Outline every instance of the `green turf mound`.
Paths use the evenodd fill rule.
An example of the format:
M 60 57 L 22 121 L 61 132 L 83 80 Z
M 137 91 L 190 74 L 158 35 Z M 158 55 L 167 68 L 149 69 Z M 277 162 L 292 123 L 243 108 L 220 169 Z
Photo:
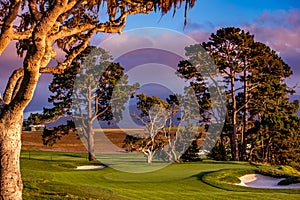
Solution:
M 244 192 L 248 191 L 253 192 L 266 192 L 266 191 L 270 192 L 270 191 L 286 193 L 295 194 L 300 194 L 300 189 L 278 189 L 254 188 L 235 185 L 241 182 L 239 178 L 240 177 L 249 174 L 258 174 L 256 173 L 263 174 L 268 176 L 277 177 L 285 177 L 286 179 L 287 180 L 293 176 L 279 170 L 275 170 L 271 168 L 265 167 L 262 168 L 251 168 L 229 169 L 224 169 L 217 171 L 205 174 L 202 178 L 202 181 L 214 187 L 215 187 L 226 190 L 233 191 L 239 191 Z M 289 184 L 296 183 L 298 182 L 289 182 Z

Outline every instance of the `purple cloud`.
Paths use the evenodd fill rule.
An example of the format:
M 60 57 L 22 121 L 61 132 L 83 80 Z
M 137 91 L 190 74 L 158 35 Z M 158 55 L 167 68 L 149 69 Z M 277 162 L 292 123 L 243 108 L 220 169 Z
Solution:
M 0 65 L 1 69 L 0 74 L 0 92 L 3 94 L 5 88 L 8 80 L 14 70 L 19 68 L 23 66 L 23 59 L 17 56 L 16 51 L 16 47 L 15 49 L 16 42 L 11 42 L 7 47 L 2 53 L 0 57 Z
M 209 37 L 211 33 L 212 32 L 204 29 L 201 30 L 194 30 L 187 33 L 187 35 L 191 37 L 195 40 L 200 43 L 208 41 Z
M 15 69 L 17 69 L 21 67 L 23 67 L 23 59 L 18 56 L 17 56 L 15 47 L 16 41 L 12 41 L 8 46 L 2 54 L 0 58 L 0 65 L 1 69 L 0 74 L 0 90 L 1 94 L 3 94 L 7 83 L 9 78 Z M 43 75 L 41 76 L 32 100 L 26 109 L 25 112 L 33 112 L 40 111 L 45 106 L 51 106 L 48 102 L 48 98 L 50 94 L 48 87 L 52 79 L 52 75 L 47 74 L 49 75 Z M 61 53 L 58 54 L 59 58 L 63 57 Z M 49 64 L 55 64 L 54 60 Z
M 271 26 L 277 26 L 284 27 L 292 29 L 300 26 L 300 9 L 291 9 L 287 11 L 285 10 L 277 10 L 273 12 L 266 11 L 260 16 L 256 19 L 255 20 L 256 23 L 261 24 L 268 24 Z
M 251 24 L 246 25 L 242 28 L 247 30 L 254 34 L 257 41 L 260 41 L 270 46 L 274 50 L 282 57 L 284 61 L 292 67 L 294 74 L 288 82 L 291 86 L 295 85 L 300 78 L 300 66 L 298 66 L 300 62 L 300 9 L 291 9 L 287 11 L 281 10 L 270 12 L 265 12 L 255 20 L 256 24 L 249 25 Z M 300 94 L 300 88 L 296 88 L 297 93 Z
M 279 10 L 272 12 L 267 11 L 263 13 L 254 20 L 254 23 L 243 23 L 245 24 L 239 27 L 248 31 L 255 36 L 255 40 L 266 44 L 274 50 L 281 56 L 284 61 L 292 67 L 294 73 L 292 77 L 287 81 L 289 85 L 294 86 L 300 78 L 300 66 L 298 66 L 300 62 L 300 9 L 291 9 L 287 11 L 283 10 Z M 211 33 L 222 27 L 216 26 L 212 31 L 203 29 L 193 30 L 187 33 L 190 36 L 199 42 L 199 43 L 207 41 Z M 299 86 L 296 90 L 299 95 L 300 93 L 300 89 Z M 236 24 L 231 26 L 237 26 Z

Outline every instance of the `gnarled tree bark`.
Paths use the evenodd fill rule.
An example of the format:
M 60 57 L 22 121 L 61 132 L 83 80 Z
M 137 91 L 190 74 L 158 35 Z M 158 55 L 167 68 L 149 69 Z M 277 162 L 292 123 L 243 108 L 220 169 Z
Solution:
M 0 166 L 0 199 L 12 199 L 17 200 L 22 199 L 22 183 L 20 169 L 20 165 L 19 161 L 21 146 L 21 134 L 23 117 L 22 116 L 22 112 L 16 113 L 7 112 L 10 108 L 6 107 L 2 110 L 2 114 L 0 120 L 0 155 L 1 159 Z

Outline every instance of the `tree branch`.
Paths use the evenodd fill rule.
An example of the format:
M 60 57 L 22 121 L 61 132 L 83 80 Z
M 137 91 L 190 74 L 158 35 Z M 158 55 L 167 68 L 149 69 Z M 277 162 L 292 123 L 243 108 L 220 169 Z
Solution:
M 10 9 L 7 15 L 4 19 L 2 23 L 2 25 L 0 37 L 0 56 L 4 50 L 13 38 L 14 33 L 13 28 L 13 24 L 18 14 L 21 4 L 22 1 L 20 0 L 15 0 L 11 6 L 10 4 Z
M 10 77 L 7 84 L 4 94 L 3 100 L 5 104 L 9 104 L 11 101 L 13 97 L 14 93 L 18 92 L 14 89 L 17 89 L 16 86 L 18 82 L 24 75 L 24 69 L 22 68 L 18 68 L 20 69 L 15 70 L 11 76 Z
M 35 39 L 42 37 L 44 37 L 51 29 L 57 20 L 60 15 L 65 11 L 65 8 L 64 8 L 67 4 L 67 0 L 57 0 L 55 5 L 53 5 L 52 9 L 49 9 L 46 14 L 42 17 L 41 22 L 36 26 L 35 31 L 36 35 L 34 36 L 36 37 Z
M 13 40 L 20 40 L 29 39 L 31 36 L 34 29 L 34 26 L 29 29 L 23 32 L 14 32 L 12 39 Z
M 46 43 L 45 52 L 43 58 L 42 57 L 40 66 L 47 66 L 48 64 L 51 60 L 51 59 L 55 57 L 56 53 L 57 52 L 53 49 L 52 42 L 51 40 L 47 40 Z
M 33 16 L 35 21 L 37 22 L 38 21 L 42 18 L 42 14 L 38 11 L 37 6 L 37 1 L 32 0 L 30 1 L 29 2 L 29 10 L 30 12 Z
M 106 113 L 109 108 L 109 107 L 108 105 L 105 109 L 100 112 L 99 111 L 95 111 L 98 113 L 94 114 L 94 116 L 90 119 L 93 121 L 98 117 L 105 113 L 105 111 Z
M 40 73 L 61 74 L 63 74 L 65 69 L 70 67 L 73 60 L 74 59 L 88 46 L 89 42 L 89 40 L 92 36 L 94 32 L 94 30 L 92 30 L 86 35 L 81 44 L 73 48 L 72 49 L 64 62 L 59 64 L 55 67 L 46 67 L 40 68 Z
M 124 11 L 118 19 L 109 22 L 96 24 L 90 23 L 91 24 L 84 23 L 70 29 L 69 27 L 63 26 L 59 31 L 59 32 L 54 33 L 50 36 L 51 40 L 56 40 L 63 37 L 67 37 L 81 33 L 87 30 L 95 29 L 95 32 L 117 33 L 121 33 L 123 28 L 125 25 L 127 16 L 139 13 L 149 14 L 150 12 L 153 8 L 153 2 L 141 3 L 129 1 L 122 1 L 122 2 L 119 6 L 125 6 L 125 2 L 126 3 L 134 7 L 127 11 Z M 70 5 L 69 11 L 62 16 L 60 16 L 61 20 L 67 17 L 69 12 L 72 13 L 73 6 L 76 7 L 76 5 L 80 4 L 80 2 L 76 2 L 78 3 L 74 5 L 74 4 Z
M 60 38 L 67 37 L 74 35 L 79 34 L 85 31 L 90 30 L 95 28 L 96 26 L 92 24 L 83 24 L 81 25 L 76 26 L 78 27 L 71 28 L 71 29 L 66 26 L 61 27 L 60 31 L 51 35 L 49 38 L 50 40 L 54 41 Z
M 87 1 L 85 0 L 69 0 L 69 2 L 67 6 L 65 8 L 65 12 L 58 17 L 57 22 L 60 24 L 67 18 L 72 14 L 73 14 L 75 8 L 79 8 L 80 6 L 80 4 L 87 4 Z
M 14 99 L 21 86 L 22 80 L 23 80 L 23 76 L 19 78 L 14 88 L 13 94 L 12 95 L 12 99 Z

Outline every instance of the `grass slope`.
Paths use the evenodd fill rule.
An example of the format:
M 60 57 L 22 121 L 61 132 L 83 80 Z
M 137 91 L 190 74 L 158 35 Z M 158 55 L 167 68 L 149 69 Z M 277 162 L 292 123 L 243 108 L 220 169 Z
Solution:
M 207 161 L 195 163 L 185 163 L 173 164 L 155 172 L 139 174 L 134 174 L 122 172 L 109 168 L 100 170 L 82 171 L 76 171 L 75 168 L 79 165 L 90 164 L 86 159 L 86 154 L 82 153 L 70 153 L 37 151 L 23 151 L 21 157 L 21 166 L 24 185 L 24 199 L 110 199 L 135 199 L 142 200 L 155 199 L 159 200 L 172 199 L 231 199 L 262 199 L 266 200 L 271 199 L 299 199 L 300 190 L 279 190 L 257 189 L 243 188 L 238 186 L 234 186 L 223 183 L 219 185 L 212 184 L 209 180 L 210 175 L 225 169 L 234 171 L 247 170 L 255 170 L 255 167 L 251 166 L 246 163 L 224 162 Z M 93 164 L 101 164 L 97 161 L 92 163 Z
M 40 131 L 23 131 L 22 138 L 22 149 L 25 150 L 41 150 L 52 151 L 75 152 L 79 152 L 83 153 L 87 151 L 84 145 L 77 135 L 77 134 L 73 132 L 63 136 L 51 147 L 43 145 L 42 138 L 42 132 Z M 119 129 L 102 129 L 105 135 L 112 143 L 120 148 L 122 148 L 124 139 L 125 139 L 126 135 L 124 132 Z M 132 129 L 127 129 L 132 133 L 134 133 L 138 130 Z M 96 130 L 96 134 L 98 134 L 100 130 Z

